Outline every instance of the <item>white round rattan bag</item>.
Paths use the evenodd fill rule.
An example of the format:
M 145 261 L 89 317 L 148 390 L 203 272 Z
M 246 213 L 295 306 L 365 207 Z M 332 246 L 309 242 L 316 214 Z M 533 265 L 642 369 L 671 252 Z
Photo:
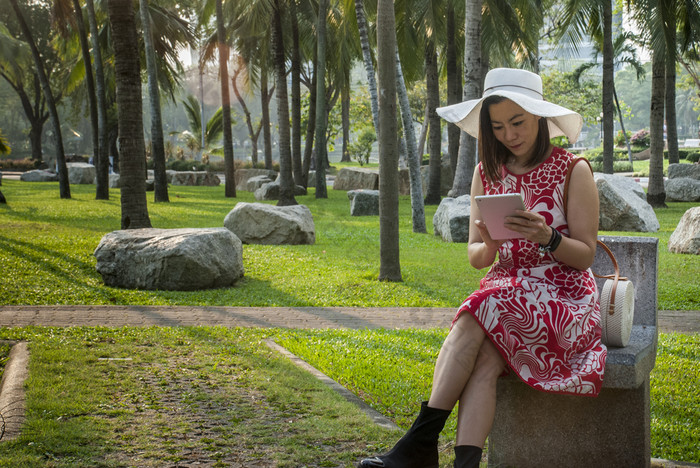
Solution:
M 623 280 L 607 279 L 604 283 L 600 296 L 600 307 L 602 334 L 602 339 L 603 343 L 609 346 L 620 347 L 624 347 L 628 345 L 631 335 L 634 311 L 634 288 L 631 281 Z

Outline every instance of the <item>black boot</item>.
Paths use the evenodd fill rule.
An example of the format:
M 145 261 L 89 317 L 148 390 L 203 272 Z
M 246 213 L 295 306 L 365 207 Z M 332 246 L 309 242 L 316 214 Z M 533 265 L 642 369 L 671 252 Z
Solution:
M 478 468 L 482 454 L 482 448 L 468 445 L 463 445 L 454 447 L 455 455 L 454 468 Z
M 451 411 L 431 408 L 427 406 L 427 402 L 422 402 L 420 413 L 408 432 L 403 436 L 389 452 L 383 455 L 364 459 L 358 464 L 358 468 L 435 468 L 439 467 L 439 461 L 437 445 L 439 436 Z

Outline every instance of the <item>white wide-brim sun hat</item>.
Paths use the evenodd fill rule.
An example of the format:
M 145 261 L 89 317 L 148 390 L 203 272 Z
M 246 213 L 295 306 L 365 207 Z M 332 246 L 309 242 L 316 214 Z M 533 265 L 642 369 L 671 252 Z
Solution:
M 542 90 L 542 81 L 540 76 L 527 70 L 506 68 L 497 68 L 489 71 L 485 78 L 483 96 L 479 99 L 475 99 L 436 109 L 437 113 L 446 121 L 454 123 L 463 130 L 475 138 L 479 138 L 479 119 L 481 107 L 485 98 L 495 95 L 504 97 L 511 100 L 528 112 L 535 115 L 547 118 L 551 138 L 559 136 L 566 136 L 572 145 L 578 138 L 584 121 L 579 113 L 544 100 Z

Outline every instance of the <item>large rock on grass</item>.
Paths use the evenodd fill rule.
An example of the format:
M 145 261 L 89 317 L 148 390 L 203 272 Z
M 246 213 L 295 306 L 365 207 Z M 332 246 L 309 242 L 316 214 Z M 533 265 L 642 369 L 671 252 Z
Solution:
M 379 178 L 378 172 L 377 170 L 349 167 L 340 169 L 333 184 L 333 190 L 345 190 L 345 191 L 362 189 L 369 190 L 378 190 Z
M 263 169 L 236 169 L 234 174 L 234 178 L 236 186 L 236 190 L 248 191 L 248 180 L 254 177 L 262 176 L 266 176 L 272 180 L 276 180 L 277 176 L 277 172 L 273 170 Z
M 275 181 L 262 184 L 259 188 L 255 190 L 254 195 L 255 199 L 259 201 L 266 201 L 279 200 L 280 196 L 280 183 L 279 178 Z M 306 190 L 303 186 L 295 185 L 294 188 L 294 196 L 302 196 L 307 194 Z
M 700 255 L 700 206 L 691 208 L 685 212 L 676 228 L 669 239 L 668 246 L 669 251 L 676 253 L 693 254 Z
M 442 200 L 433 218 L 434 234 L 439 237 L 448 242 L 455 242 L 464 243 L 468 242 L 469 234 L 469 228 L 471 209 L 471 201 L 469 195 L 464 195 L 456 198 L 447 197 Z
M 242 258 L 242 243 L 231 231 L 224 228 L 178 229 L 148 229 L 117 230 L 103 236 L 94 254 L 97 260 L 97 270 L 102 276 L 105 285 L 130 289 L 159 290 L 195 290 L 226 287 L 233 285 L 244 273 Z
M 172 174 L 170 182 L 173 185 L 188 186 L 216 186 L 220 185 L 221 181 L 217 175 L 213 173 L 204 171 L 177 171 Z
M 351 216 L 379 216 L 379 190 L 351 190 L 347 192 L 347 194 L 351 204 L 350 212 Z
M 679 178 L 669 178 L 664 182 L 667 201 L 694 202 L 700 201 L 700 180 L 687 177 L 683 177 Z
M 607 174 L 596 173 L 595 178 L 600 200 L 599 229 L 609 231 L 642 232 L 655 232 L 660 229 L 660 225 L 652 206 L 640 195 L 639 190 L 643 193 L 642 189 L 637 190 L 633 184 L 639 185 L 627 177 Z
M 66 163 L 67 169 L 68 169 L 69 183 L 77 185 L 86 184 L 94 184 L 96 176 L 96 169 L 94 165 L 88 163 L 78 162 L 73 162 L 71 163 Z
M 275 181 L 266 175 L 262 175 L 258 176 L 255 176 L 248 179 L 245 185 L 245 191 L 254 192 L 265 184 L 274 182 Z
M 677 163 L 675 164 L 670 164 L 667 171 L 668 179 L 687 178 L 691 178 L 700 181 L 700 164 L 695 164 Z
M 232 211 L 228 213 L 224 220 L 224 226 L 235 234 L 243 242 L 249 244 L 265 244 L 270 245 L 293 244 L 315 244 L 315 227 L 310 210 L 305 205 L 277 206 L 261 203 L 254 203 L 238 202 Z
M 53 182 L 58 181 L 58 174 L 47 170 L 36 169 L 29 171 L 25 172 L 20 175 L 20 180 L 30 182 Z

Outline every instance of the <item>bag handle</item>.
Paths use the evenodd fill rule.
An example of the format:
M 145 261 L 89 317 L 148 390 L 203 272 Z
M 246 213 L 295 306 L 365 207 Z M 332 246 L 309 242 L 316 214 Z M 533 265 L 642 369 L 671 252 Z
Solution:
M 595 277 L 605 279 L 613 280 L 613 284 L 611 293 L 611 297 L 608 309 L 609 315 L 613 315 L 615 308 L 615 301 L 617 286 L 620 280 L 626 281 L 627 277 L 621 277 L 618 263 L 614 255 L 607 245 L 598 239 L 596 241 L 597 245 L 603 248 L 610 258 L 614 267 L 615 273 L 612 275 L 600 275 L 593 273 Z M 581 157 L 572 159 L 568 167 L 564 185 L 563 200 L 564 215 L 568 222 L 567 212 L 568 204 L 568 188 L 572 172 L 575 165 L 581 161 L 585 161 L 592 173 L 593 172 L 591 164 L 587 159 Z

